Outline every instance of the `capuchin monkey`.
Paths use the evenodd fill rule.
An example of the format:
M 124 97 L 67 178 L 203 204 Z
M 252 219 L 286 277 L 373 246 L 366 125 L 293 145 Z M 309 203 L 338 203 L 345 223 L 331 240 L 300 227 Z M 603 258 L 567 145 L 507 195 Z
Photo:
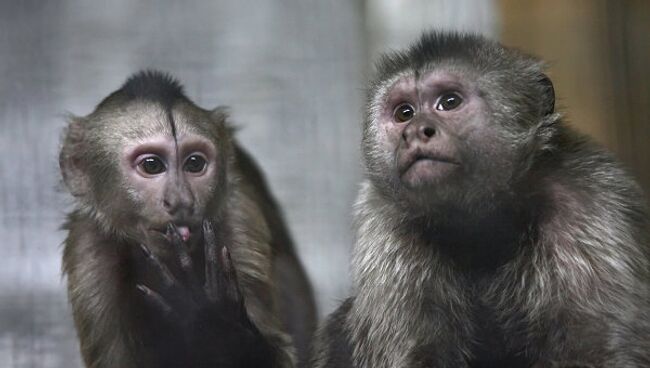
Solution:
M 276 203 L 268 191 L 261 173 L 248 155 L 235 143 L 223 108 L 208 111 L 198 107 L 185 96 L 179 83 L 167 75 L 156 71 L 145 71 L 134 75 L 119 89 L 103 100 L 89 116 L 70 118 L 60 154 L 60 165 L 65 185 L 75 199 L 76 207 L 69 215 L 64 228 L 68 231 L 63 258 L 63 267 L 84 363 L 90 368 L 129 367 L 291 367 L 294 360 L 290 336 L 296 343 L 298 356 L 303 359 L 315 324 L 315 311 L 312 292 Z
M 315 367 L 395 368 L 532 367 L 650 367 L 650 273 L 648 215 L 644 197 L 638 185 L 609 153 L 565 125 L 560 114 L 556 112 L 553 87 L 538 60 L 478 36 L 429 32 L 408 49 L 383 56 L 370 89 L 363 131 L 362 151 L 367 174 L 356 203 L 357 238 L 352 263 L 355 291 L 319 330 L 313 363 Z

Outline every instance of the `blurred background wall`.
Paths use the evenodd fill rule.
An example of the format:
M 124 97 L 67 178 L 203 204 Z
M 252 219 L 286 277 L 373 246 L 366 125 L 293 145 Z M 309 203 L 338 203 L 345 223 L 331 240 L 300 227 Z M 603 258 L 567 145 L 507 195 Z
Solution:
M 259 161 L 285 213 L 316 291 L 321 317 L 327 314 L 345 297 L 349 286 L 347 271 L 352 236 L 350 211 L 361 174 L 358 147 L 365 84 L 377 53 L 406 45 L 424 29 L 438 28 L 479 32 L 548 59 L 558 97 L 572 124 L 616 152 L 649 190 L 650 186 L 650 109 L 648 61 L 650 1 L 477 0 L 383 0 L 349 1 L 298 0 L 110 1 L 0 1 L 0 321 L 0 367 L 76 368 L 81 365 L 60 271 L 60 246 L 65 234 L 58 230 L 70 201 L 59 185 L 57 154 L 65 112 L 87 115 L 98 101 L 119 86 L 129 74 L 143 68 L 158 68 L 173 73 L 184 83 L 188 96 L 204 107 L 231 105 L 233 120 L 240 128 L 239 139 Z
M 503 42 L 540 56 L 548 62 L 550 75 L 554 83 L 560 109 L 564 111 L 570 123 L 577 129 L 590 135 L 616 153 L 641 182 L 646 192 L 650 194 L 650 0 L 577 0 L 573 1 L 553 0 L 501 0 L 497 2 L 500 18 L 500 35 Z

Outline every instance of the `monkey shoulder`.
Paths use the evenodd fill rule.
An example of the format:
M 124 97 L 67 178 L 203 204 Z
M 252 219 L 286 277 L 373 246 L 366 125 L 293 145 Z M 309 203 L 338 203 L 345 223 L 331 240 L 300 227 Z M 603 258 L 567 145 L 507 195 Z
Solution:
M 89 216 L 85 215 L 78 209 L 69 214 L 62 228 L 68 232 L 64 241 L 63 258 L 63 272 L 69 277 L 80 277 L 99 282 L 105 278 L 101 275 L 106 272 L 106 279 L 111 279 L 111 269 L 119 266 L 123 260 L 121 256 L 122 246 L 118 241 L 107 236 Z
M 266 282 L 273 284 L 273 294 L 274 304 L 267 300 L 262 306 L 275 305 L 283 329 L 292 336 L 300 361 L 307 360 L 307 353 L 316 324 L 316 310 L 312 290 L 303 268 L 295 252 L 295 247 L 281 210 L 267 184 L 264 174 L 250 154 L 235 141 L 233 173 L 236 177 L 237 185 L 233 186 L 239 199 L 234 202 L 238 208 L 236 221 L 247 228 L 244 241 L 256 248 L 259 254 L 266 254 L 264 266 L 265 270 L 263 274 Z M 269 296 L 265 291 L 263 294 Z
M 316 368 L 344 368 L 353 367 L 352 358 L 353 346 L 352 348 L 350 333 L 347 324 L 347 320 L 355 298 L 349 298 L 340 305 L 338 309 L 329 316 L 317 333 L 315 345 L 314 343 L 312 366 Z
M 77 210 L 69 214 L 61 229 L 69 231 L 64 242 L 62 265 L 63 272 L 67 280 L 68 291 L 75 323 L 80 339 L 80 346 L 86 365 L 90 367 L 99 367 L 109 361 L 115 366 L 134 367 L 136 358 L 121 333 L 125 332 L 114 321 L 124 321 L 125 295 L 129 293 L 124 283 L 128 277 L 128 273 L 114 271 L 125 269 L 124 260 L 120 252 L 120 244 L 104 235 L 90 217 Z
M 234 149 L 234 153 L 235 163 L 233 171 L 237 177 L 238 186 L 241 194 L 247 198 L 253 203 L 255 203 L 257 214 L 265 223 L 270 233 L 275 237 L 279 235 L 277 230 L 281 230 L 286 241 L 289 242 L 288 235 L 288 231 L 284 225 L 281 213 L 275 200 L 268 187 L 267 181 L 264 174 L 250 154 L 235 142 Z
M 555 179 L 564 178 L 563 182 L 576 189 L 593 193 L 618 191 L 623 190 L 625 195 L 636 196 L 642 195 L 640 187 L 624 165 L 613 154 L 591 138 L 574 131 L 570 128 L 564 126 L 560 131 L 550 155 L 542 160 L 542 170 L 550 168 L 551 176 Z
M 552 169 L 543 169 L 544 195 L 556 209 L 563 208 L 570 212 L 580 211 L 594 217 L 613 217 L 626 221 L 627 226 L 646 226 L 647 210 L 644 199 L 644 193 L 638 183 L 616 157 L 591 139 L 567 129 L 562 132 L 558 148 L 541 166 Z
M 647 278 L 647 270 L 650 265 L 650 251 L 648 247 L 648 211 L 642 190 L 637 182 L 615 156 L 590 139 L 567 129 L 560 137 L 556 149 L 543 160 L 537 169 L 542 174 L 532 177 L 539 182 L 534 185 L 540 192 L 539 198 L 538 227 L 540 234 L 546 234 L 546 239 L 553 240 L 552 246 L 570 253 L 573 260 L 579 259 L 598 269 L 609 269 L 609 276 L 623 278 L 635 275 L 639 278 Z M 616 267 L 607 264 L 602 255 L 607 253 L 616 258 Z M 621 250 L 611 254 L 613 248 Z

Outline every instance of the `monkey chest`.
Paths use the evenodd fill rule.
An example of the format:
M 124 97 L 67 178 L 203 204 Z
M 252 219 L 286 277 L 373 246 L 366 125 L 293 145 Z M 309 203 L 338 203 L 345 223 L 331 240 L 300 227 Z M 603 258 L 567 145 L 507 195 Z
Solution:
M 478 303 L 472 307 L 471 320 L 473 323 L 473 334 L 470 339 L 469 347 L 471 354 L 471 358 L 468 362 L 469 367 L 476 368 L 522 368 L 532 366 L 532 358 L 526 354 L 526 344 L 522 337 L 517 337 L 517 331 L 519 328 L 506 327 L 500 323 L 493 309 L 481 303 Z

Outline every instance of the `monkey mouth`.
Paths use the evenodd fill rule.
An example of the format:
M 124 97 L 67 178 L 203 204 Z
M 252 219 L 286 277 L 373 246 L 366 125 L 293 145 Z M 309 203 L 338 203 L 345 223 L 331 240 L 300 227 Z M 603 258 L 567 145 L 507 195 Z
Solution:
M 404 155 L 406 156 L 404 160 L 401 160 L 400 171 L 400 176 L 402 176 L 415 166 L 420 164 L 424 164 L 431 163 L 429 164 L 441 163 L 453 165 L 457 166 L 460 164 L 458 162 L 449 157 L 442 155 L 417 151 L 410 154 Z
M 174 223 L 170 223 L 174 232 L 176 232 L 183 242 L 187 242 L 195 231 L 193 227 L 187 224 Z M 171 240 L 169 231 L 167 226 L 162 227 L 156 227 L 149 229 L 155 232 L 159 233 L 168 240 Z
M 418 187 L 427 183 L 437 182 L 441 180 L 451 173 L 456 167 L 461 166 L 459 162 L 448 156 L 435 152 L 425 152 L 421 150 L 414 150 L 403 155 L 403 158 L 398 161 L 398 174 L 403 183 L 410 187 Z
M 177 231 L 183 241 L 186 242 L 188 241 L 192 233 L 189 226 L 178 225 L 180 226 L 176 226 Z
M 450 158 L 442 156 L 433 155 L 421 154 L 417 154 L 413 160 L 412 164 L 413 164 L 419 161 L 435 161 L 457 165 L 459 164 Z

